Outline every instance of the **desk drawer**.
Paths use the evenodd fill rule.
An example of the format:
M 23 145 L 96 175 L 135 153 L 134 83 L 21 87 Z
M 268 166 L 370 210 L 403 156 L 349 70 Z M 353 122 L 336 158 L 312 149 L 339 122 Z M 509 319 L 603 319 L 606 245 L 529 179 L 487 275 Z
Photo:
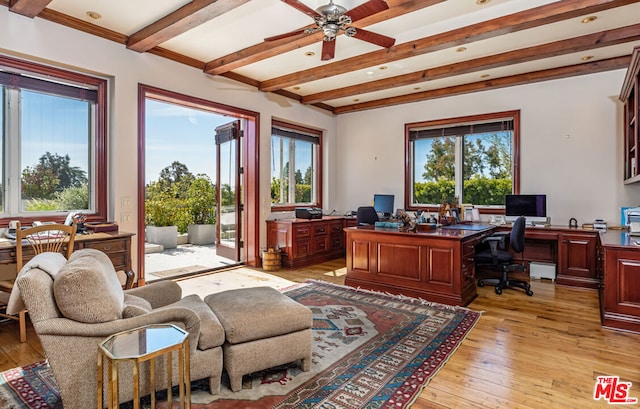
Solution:
M 294 225 L 294 232 L 293 236 L 294 240 L 301 238 L 310 237 L 311 235 L 311 229 L 309 224 L 298 224 Z
M 313 235 L 316 236 L 323 236 L 328 234 L 329 232 L 329 225 L 325 223 L 315 223 L 313 227 Z
M 91 248 L 99 250 L 105 253 L 125 252 L 126 248 L 126 240 L 116 239 L 114 240 L 108 240 L 97 242 L 83 242 L 83 248 Z
M 329 237 L 327 236 L 323 236 L 325 237 L 317 237 L 313 239 L 312 240 L 311 244 L 312 254 L 321 253 L 329 251 L 330 247 L 329 241 Z

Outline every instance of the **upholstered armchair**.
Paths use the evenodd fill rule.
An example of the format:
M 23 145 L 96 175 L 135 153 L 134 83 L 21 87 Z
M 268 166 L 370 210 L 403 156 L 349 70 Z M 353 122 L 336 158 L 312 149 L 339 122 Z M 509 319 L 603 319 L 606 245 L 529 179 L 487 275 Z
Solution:
M 196 294 L 182 298 L 181 287 L 171 281 L 164 281 L 129 290 L 123 291 L 110 260 L 105 254 L 93 249 L 77 250 L 56 272 L 45 263 L 32 263 L 31 268 L 22 270 L 16 282 L 59 388 L 65 409 L 83 409 L 96 407 L 98 345 L 109 335 L 150 324 L 173 323 L 189 332 L 190 348 L 190 374 L 192 380 L 208 378 L 211 394 L 219 393 L 222 364 L 222 345 L 224 341 L 224 331 L 218 320 L 206 304 Z M 132 365 L 119 364 L 119 403 L 133 399 Z M 140 381 L 140 397 L 149 393 L 148 366 L 142 365 Z M 166 369 L 166 360 L 158 357 L 156 370 L 162 374 Z M 157 377 L 157 390 L 166 389 L 165 377 Z M 177 384 L 177 359 L 173 358 L 173 383 Z

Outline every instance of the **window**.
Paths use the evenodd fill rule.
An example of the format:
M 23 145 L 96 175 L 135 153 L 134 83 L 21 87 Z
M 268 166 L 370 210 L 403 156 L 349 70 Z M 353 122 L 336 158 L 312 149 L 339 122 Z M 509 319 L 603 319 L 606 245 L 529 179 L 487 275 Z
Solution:
M 316 206 L 321 208 L 321 176 L 322 172 L 321 163 L 321 131 L 314 130 L 274 120 L 272 124 L 271 149 L 271 202 L 273 207 L 278 207 L 278 210 L 288 210 L 298 205 Z
M 0 122 L 2 133 L 2 216 L 8 218 L 31 217 L 43 220 L 62 220 L 68 211 L 78 211 L 92 215 L 91 219 L 106 219 L 106 80 L 0 56 L 0 101 L 3 113 Z
M 460 203 L 467 203 L 486 208 L 500 208 L 504 206 L 505 195 L 519 192 L 519 160 L 518 156 L 519 134 L 519 111 L 498 113 L 409 124 L 405 126 L 407 165 L 405 181 L 408 194 L 407 208 L 426 208 L 436 206 L 444 202 L 451 203 L 457 198 Z

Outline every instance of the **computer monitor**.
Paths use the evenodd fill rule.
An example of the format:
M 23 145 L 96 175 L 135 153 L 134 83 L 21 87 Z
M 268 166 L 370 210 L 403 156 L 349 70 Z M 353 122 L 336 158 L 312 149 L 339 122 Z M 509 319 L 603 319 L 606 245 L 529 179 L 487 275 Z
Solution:
M 546 195 L 542 194 L 512 194 L 508 195 L 505 195 L 505 214 L 507 221 L 511 221 L 520 216 L 525 216 L 528 223 L 542 222 L 546 222 L 547 218 L 546 209 Z
M 394 195 L 384 194 L 374 194 L 374 208 L 378 213 L 382 213 L 384 217 L 389 217 L 393 214 L 394 210 Z

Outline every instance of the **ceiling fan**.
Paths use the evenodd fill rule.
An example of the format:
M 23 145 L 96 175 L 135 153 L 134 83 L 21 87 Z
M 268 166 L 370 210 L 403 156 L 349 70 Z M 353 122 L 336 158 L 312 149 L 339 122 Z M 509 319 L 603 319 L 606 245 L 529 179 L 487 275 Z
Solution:
M 370 0 L 350 10 L 336 4 L 332 0 L 327 4 L 314 10 L 297 0 L 281 0 L 286 4 L 306 14 L 314 19 L 316 27 L 298 30 L 267 38 L 264 41 L 273 41 L 302 34 L 311 34 L 322 30 L 324 34 L 321 60 L 329 60 L 335 57 L 335 40 L 340 31 L 344 31 L 345 35 L 387 48 L 394 45 L 396 39 L 349 25 L 354 22 L 390 8 L 384 0 Z

